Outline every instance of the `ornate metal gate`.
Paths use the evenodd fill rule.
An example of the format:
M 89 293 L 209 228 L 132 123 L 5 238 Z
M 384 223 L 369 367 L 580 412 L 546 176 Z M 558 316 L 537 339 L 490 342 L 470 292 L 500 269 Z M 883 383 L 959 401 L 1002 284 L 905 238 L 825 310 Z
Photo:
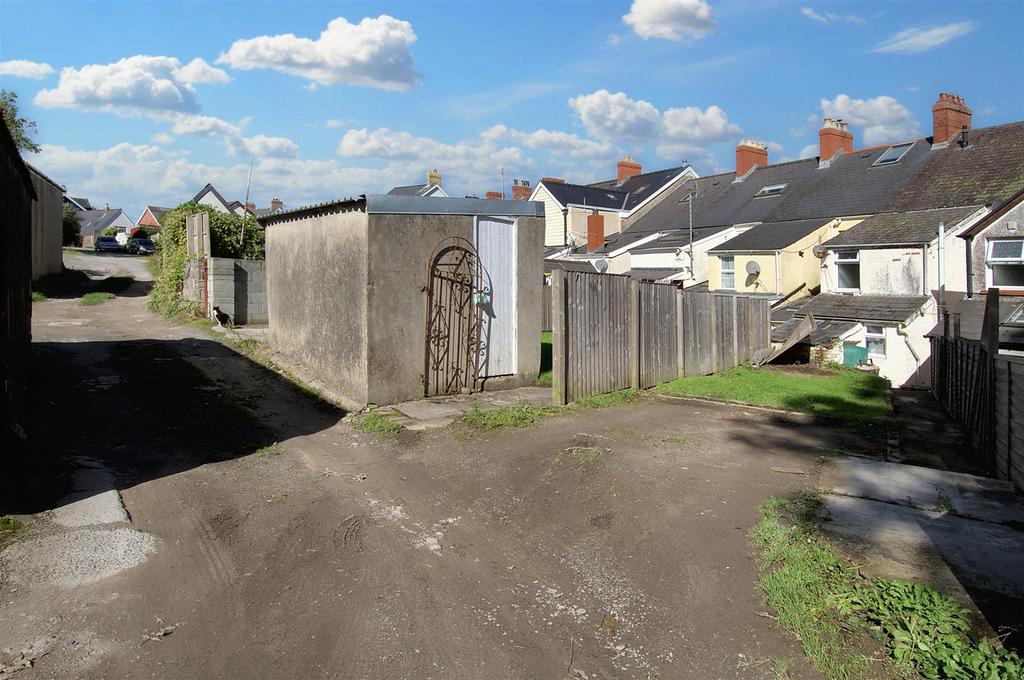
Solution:
M 425 396 L 457 393 L 479 389 L 479 362 L 483 348 L 481 342 L 482 310 L 477 297 L 486 293 L 480 289 L 485 275 L 474 245 L 462 237 L 450 237 L 440 242 L 430 257 L 426 290 L 425 363 L 423 378 Z

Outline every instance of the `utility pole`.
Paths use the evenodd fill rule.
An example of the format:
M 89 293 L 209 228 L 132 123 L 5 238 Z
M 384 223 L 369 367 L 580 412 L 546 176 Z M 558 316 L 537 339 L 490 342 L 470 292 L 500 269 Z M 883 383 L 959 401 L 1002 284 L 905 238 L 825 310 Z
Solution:
M 248 214 L 249 197 L 252 177 L 253 157 L 251 153 L 250 159 L 247 182 L 243 206 L 243 211 L 240 232 L 239 246 L 243 246 L 244 242 L 245 225 Z

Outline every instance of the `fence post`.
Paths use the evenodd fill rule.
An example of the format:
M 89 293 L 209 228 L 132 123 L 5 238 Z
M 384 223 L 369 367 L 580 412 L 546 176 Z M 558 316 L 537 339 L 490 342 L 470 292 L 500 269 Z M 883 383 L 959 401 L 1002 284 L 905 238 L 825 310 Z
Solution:
M 717 338 L 717 323 L 718 325 L 716 298 L 715 294 L 709 294 L 709 306 L 711 363 L 712 373 L 720 372 L 719 365 L 720 361 Z
M 640 374 L 641 352 L 639 296 L 639 286 L 637 280 L 631 279 L 628 284 L 629 302 L 627 313 L 630 332 L 629 336 L 630 352 L 630 384 L 632 389 L 640 389 Z
M 567 373 L 567 338 L 568 330 L 566 326 L 566 290 L 565 271 L 561 269 L 553 269 L 551 280 L 551 315 L 552 337 L 552 403 L 556 405 L 565 405 L 567 401 L 566 381 Z
M 684 319 L 685 293 L 680 290 L 676 290 L 676 343 L 677 365 L 677 378 L 681 378 L 685 376 L 685 368 L 684 364 L 685 360 L 684 344 L 686 337 L 686 333 L 684 327 Z

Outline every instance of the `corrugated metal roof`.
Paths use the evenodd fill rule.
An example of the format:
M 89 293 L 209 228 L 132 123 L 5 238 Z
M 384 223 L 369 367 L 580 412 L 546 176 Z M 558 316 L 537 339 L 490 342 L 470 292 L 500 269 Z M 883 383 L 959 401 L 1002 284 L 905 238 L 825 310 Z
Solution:
M 432 214 L 544 217 L 544 203 L 532 201 L 514 201 L 391 195 L 368 195 L 357 198 L 341 199 L 295 208 L 258 218 L 259 223 L 266 225 L 299 219 L 314 215 L 336 212 L 359 211 L 377 214 Z

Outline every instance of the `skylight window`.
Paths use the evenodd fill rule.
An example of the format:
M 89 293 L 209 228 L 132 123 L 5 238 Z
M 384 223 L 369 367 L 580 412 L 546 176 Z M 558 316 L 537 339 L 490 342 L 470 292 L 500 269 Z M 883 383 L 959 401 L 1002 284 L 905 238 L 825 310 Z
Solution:
M 901 160 L 909 150 L 913 146 L 914 142 L 909 142 L 890 146 L 878 159 L 874 164 L 875 166 L 895 164 Z
M 777 196 L 782 194 L 787 185 L 785 182 L 780 184 L 766 185 L 757 192 L 754 197 L 764 197 Z

